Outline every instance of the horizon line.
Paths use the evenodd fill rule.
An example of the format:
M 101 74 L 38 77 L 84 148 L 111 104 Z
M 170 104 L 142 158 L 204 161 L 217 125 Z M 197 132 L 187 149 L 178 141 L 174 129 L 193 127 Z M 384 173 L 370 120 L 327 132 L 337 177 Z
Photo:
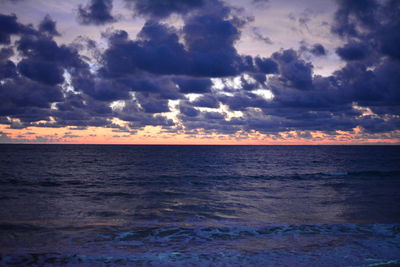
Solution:
M 0 143 L 0 145 L 64 145 L 68 146 L 69 145 L 73 146 L 78 145 L 86 145 L 91 146 L 89 145 L 95 146 L 99 145 L 108 146 L 400 146 L 400 143 L 356 143 L 350 144 L 352 143 L 330 144 L 137 144 L 115 143 L 33 143 L 20 143 Z

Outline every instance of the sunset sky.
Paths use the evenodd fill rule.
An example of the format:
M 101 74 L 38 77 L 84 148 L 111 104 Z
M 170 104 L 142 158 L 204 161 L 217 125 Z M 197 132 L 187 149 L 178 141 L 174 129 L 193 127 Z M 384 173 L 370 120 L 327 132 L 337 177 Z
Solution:
M 93 0 L 71 1 L 26 0 L 0 0 L 0 143 L 73 143 L 108 144 L 400 144 L 400 2 L 396 0 L 303 0 L 229 0 Z

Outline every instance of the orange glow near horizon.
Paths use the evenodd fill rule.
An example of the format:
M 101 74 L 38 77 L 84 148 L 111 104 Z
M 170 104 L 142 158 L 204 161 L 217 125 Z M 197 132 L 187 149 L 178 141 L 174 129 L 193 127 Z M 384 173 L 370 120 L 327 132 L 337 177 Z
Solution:
M 148 126 L 134 133 L 118 132 L 114 129 L 99 127 L 88 127 L 87 129 L 77 130 L 72 127 L 56 128 L 30 127 L 23 129 L 12 129 L 7 125 L 0 125 L 0 132 L 3 133 L 3 137 L 0 141 L 2 143 L 46 143 L 69 144 L 140 144 L 149 145 L 153 144 L 168 145 L 324 145 L 347 144 L 400 144 L 400 130 L 395 131 L 383 134 L 363 134 L 359 128 L 355 128 L 352 132 L 337 131 L 335 135 L 329 135 L 325 133 L 316 131 L 310 133 L 312 137 L 304 138 L 297 131 L 283 132 L 273 135 L 264 134 L 254 131 L 247 133 L 242 133 L 238 132 L 230 135 L 218 134 L 214 133 L 210 134 L 201 133 L 196 135 L 190 135 L 182 133 L 173 133 L 163 132 L 160 127 L 156 127 Z

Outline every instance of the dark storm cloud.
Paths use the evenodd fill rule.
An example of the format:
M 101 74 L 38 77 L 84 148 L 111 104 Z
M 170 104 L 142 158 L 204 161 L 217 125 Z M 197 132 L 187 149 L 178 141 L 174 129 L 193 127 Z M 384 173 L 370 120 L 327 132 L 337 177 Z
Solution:
M 331 31 L 342 37 L 357 39 L 365 44 L 372 44 L 376 47 L 378 51 L 393 58 L 400 59 L 400 53 L 398 48 L 400 45 L 400 34 L 398 30 L 400 26 L 400 21 L 399 17 L 400 13 L 400 5 L 398 1 L 390 0 L 379 2 L 375 0 L 371 0 L 363 1 L 359 0 L 355 1 L 342 1 L 338 1 L 339 7 L 335 15 L 335 20 Z
M 158 126 L 167 127 L 174 126 L 174 122 L 166 117 L 159 115 L 155 115 L 150 112 L 148 113 L 142 111 L 140 107 L 136 101 L 127 101 L 126 104 L 122 110 L 117 113 L 118 117 L 123 120 L 129 122 L 130 128 L 136 129 L 147 126 Z
M 273 59 L 279 62 L 279 67 L 281 78 L 285 81 L 287 85 L 300 90 L 309 90 L 312 86 L 312 70 L 313 66 L 309 63 L 305 62 L 304 60 L 300 59 L 296 51 L 289 49 L 281 52 L 277 52 L 273 54 Z
M 180 92 L 185 93 L 205 93 L 210 92 L 210 89 L 212 85 L 212 82 L 208 79 L 195 79 L 181 78 L 177 78 L 173 81 L 179 86 Z
M 236 75 L 248 68 L 243 58 L 239 56 L 234 46 L 240 35 L 240 27 L 245 23 L 237 18 L 228 18 L 229 13 L 222 7 L 210 13 L 206 12 L 196 14 L 185 18 L 185 25 L 182 31 L 185 47 L 180 41 L 180 34 L 176 29 L 153 20 L 148 20 L 139 33 L 137 40 L 130 40 L 126 32 L 122 31 L 116 31 L 108 36 L 110 46 L 103 55 L 104 68 L 100 71 L 109 77 L 116 77 L 141 71 L 162 75 L 184 75 L 206 77 L 216 77 Z
M 365 132 L 374 133 L 379 133 L 391 131 L 396 130 L 398 130 L 400 126 L 400 120 L 398 119 L 393 119 L 388 122 L 388 121 L 382 118 L 378 118 L 371 116 L 366 116 L 364 117 L 358 121 L 358 124 L 363 126 L 362 127 L 367 131 Z
M 375 27 L 379 24 L 376 17 L 376 11 L 378 8 L 378 4 L 376 0 L 357 0 L 351 1 L 341 0 L 337 0 L 339 7 L 335 14 L 334 25 L 333 23 L 332 31 L 337 34 L 341 36 L 357 36 L 361 34 L 359 26 L 360 27 L 369 29 Z
M 203 129 L 206 133 L 210 133 L 215 132 L 223 134 L 232 134 L 236 132 L 236 131 L 240 129 L 236 124 L 225 120 L 225 113 L 213 112 L 204 111 L 204 112 L 195 111 L 192 115 L 192 113 L 185 114 L 188 112 L 184 111 L 186 112 L 181 112 L 179 116 L 182 122 L 184 123 L 186 131 L 193 131 L 195 134 L 198 129 Z M 188 110 L 190 110 L 188 106 Z
M 347 65 L 342 69 L 336 72 L 336 77 L 341 80 L 343 90 L 351 92 L 352 98 L 360 105 L 370 107 L 380 113 L 379 110 L 384 110 L 391 114 L 395 114 L 399 112 L 399 101 L 400 97 L 399 88 L 400 81 L 397 73 L 400 69 L 400 55 L 399 51 L 400 43 L 400 32 L 397 30 L 400 26 L 400 3 L 397 1 L 389 1 L 380 2 L 374 1 L 339 1 L 339 8 L 335 15 L 337 19 L 332 29 L 336 33 L 345 38 L 348 42 L 342 47 L 337 49 L 337 53 L 344 59 L 348 61 Z M 386 124 L 392 123 L 395 119 L 389 119 Z M 363 60 L 360 62 L 352 62 L 355 60 Z
M 133 8 L 135 14 L 147 16 L 155 18 L 163 18 L 167 17 L 171 14 L 176 13 L 181 14 L 185 14 L 189 12 L 193 9 L 199 8 L 204 5 L 205 0 L 125 0 L 128 5 Z
M 336 50 L 337 54 L 344 60 L 348 61 L 357 60 L 361 60 L 367 57 L 369 50 L 367 46 L 363 43 L 359 43 L 351 42 L 352 43 L 347 43 L 345 46 L 341 47 Z
M 15 63 L 8 59 L 15 54 L 11 48 L 3 48 L 1 49 L 0 50 L 0 80 L 8 78 L 11 78 L 16 77 L 17 73 Z
M 107 76 L 114 77 L 136 72 L 141 70 L 156 74 L 180 74 L 186 72 L 185 67 L 188 65 L 186 56 L 186 52 L 182 44 L 179 43 L 178 35 L 171 28 L 153 21 L 148 21 L 144 26 L 139 34 L 139 40 L 136 41 L 128 40 L 126 32 L 119 31 L 113 34 L 110 38 L 110 46 L 105 52 L 103 56 L 104 67 L 102 70 Z
M 20 74 L 32 80 L 49 85 L 56 85 L 64 82 L 64 77 L 63 75 L 65 70 L 71 70 L 71 72 L 76 72 L 82 69 L 87 69 L 88 65 L 81 59 L 77 51 L 64 45 L 60 46 L 50 37 L 38 33 L 34 35 L 23 35 L 17 42 L 17 48 L 22 59 L 18 64 L 17 67 Z
M 316 43 L 312 45 L 310 45 L 306 42 L 303 40 L 300 42 L 299 53 L 303 55 L 305 54 L 309 59 L 309 55 L 312 55 L 318 57 L 324 56 L 328 53 L 327 52 L 325 48 L 322 44 Z
M 105 79 L 98 79 L 88 71 L 83 71 L 76 75 L 72 79 L 72 84 L 77 91 L 82 92 L 88 95 L 97 100 L 102 101 L 113 101 L 118 100 L 129 99 L 130 97 L 129 93 L 131 90 L 128 86 L 122 83 L 115 80 Z
M 157 95 L 158 98 L 165 99 L 173 99 L 173 100 L 181 98 L 183 96 L 179 92 L 176 84 L 172 81 L 170 77 L 160 77 L 156 75 L 148 75 L 142 73 L 136 76 L 132 76 L 124 78 L 119 79 L 119 81 L 125 84 L 133 91 L 137 94 L 142 94 L 146 96 Z
M 40 113 L 37 120 L 42 120 L 44 116 L 52 115 L 53 111 L 49 109 L 51 103 L 63 101 L 63 97 L 61 85 L 64 81 L 64 72 L 77 73 L 88 69 L 88 65 L 82 60 L 76 50 L 64 45 L 59 46 L 52 38 L 52 36 L 42 35 L 39 31 L 32 34 L 22 34 L 20 38 L 15 44 L 21 58 L 17 65 L 18 75 L 14 74 L 14 79 L 5 82 L 1 91 L 6 95 L 5 99 L 8 99 L 9 105 L 2 105 L 2 107 L 12 106 L 12 109 L 8 109 L 10 112 L 3 115 L 15 115 L 15 117 L 24 119 L 26 107 L 36 107 L 46 109 L 45 112 Z
M 5 47 L 0 49 L 0 62 L 4 62 L 3 61 L 8 59 L 12 56 L 14 55 L 13 49 L 8 47 Z
M 2 102 L 0 108 L 0 115 L 17 115 L 25 113 L 26 108 L 49 108 L 51 103 L 61 101 L 63 98 L 60 88 L 56 86 L 51 86 L 43 84 L 25 78 L 19 77 L 0 84 L 0 97 Z
M 61 34 L 57 31 L 56 26 L 56 22 L 48 15 L 46 15 L 42 21 L 40 23 L 38 28 L 40 32 L 43 32 L 53 36 L 58 36 Z
M 29 126 L 33 122 L 42 121 L 40 120 L 48 121 L 51 115 L 57 121 L 50 126 L 73 125 L 89 124 L 84 120 L 92 122 L 97 120 L 91 116 L 98 116 L 101 110 L 96 103 L 93 104 L 90 99 L 86 99 L 87 104 L 79 109 L 75 106 L 71 106 L 67 110 L 68 102 L 68 97 L 65 97 L 61 86 L 64 81 L 64 72 L 67 71 L 74 75 L 83 71 L 88 71 L 88 66 L 81 58 L 77 51 L 71 47 L 64 45 L 58 45 L 52 38 L 56 32 L 55 23 L 49 17 L 45 17 L 39 25 L 38 31 L 33 28 L 19 24 L 15 16 L 10 16 L 20 30 L 12 32 L 19 37 L 14 45 L 20 59 L 16 67 L 13 61 L 6 59 L 13 55 L 7 47 L 1 50 L 0 76 L 2 79 L 0 86 L 0 97 L 2 100 L 0 108 L 0 116 L 10 116 L 21 120 L 21 127 Z M 51 108 L 52 104 L 58 102 L 58 107 L 64 107 L 64 111 Z M 80 123 L 73 123 L 78 120 Z M 95 123 L 88 123 L 91 125 Z
M 63 99 L 61 89 L 58 85 L 63 82 L 62 71 L 61 66 L 69 66 L 78 67 L 79 58 L 77 54 L 64 46 L 59 46 L 50 37 L 42 35 L 34 29 L 19 24 L 15 16 L 11 16 L 14 22 L 21 29 L 25 29 L 14 33 L 22 36 L 17 42 L 17 50 L 21 59 L 16 66 L 11 60 L 2 60 L 0 70 L 0 76 L 3 78 L 13 78 L 4 80 L 0 86 L 0 93 L 2 101 L 1 110 L 1 115 L 13 115 L 19 119 L 32 121 L 46 119 L 49 113 L 48 109 L 53 102 L 57 102 Z M 11 51 L 4 48 L 1 53 L 7 57 L 12 55 Z
M 112 0 L 89 0 L 91 1 L 84 6 L 80 5 L 78 8 L 78 21 L 82 24 L 87 25 L 92 24 L 97 25 L 101 25 L 113 22 L 116 20 L 111 14 L 112 6 L 113 8 Z
M 42 82 L 49 85 L 55 85 L 63 82 L 64 81 L 62 68 L 55 63 L 38 60 L 32 59 L 25 59 L 20 61 L 18 65 L 18 71 L 23 75 L 33 80 Z
M 111 114 L 112 111 L 110 107 L 101 101 L 97 101 L 86 96 L 87 95 L 81 94 L 67 93 L 63 102 L 57 103 L 57 112 L 65 113 L 63 111 L 80 112 L 87 112 L 94 116 L 99 116 L 104 115 Z M 70 113 L 70 115 L 72 114 L 74 113 Z
M 225 114 L 224 114 L 217 112 L 203 112 L 203 115 L 205 119 L 210 120 L 224 120 L 225 118 Z
M 235 41 L 239 39 L 240 33 L 236 21 L 224 19 L 227 15 L 225 10 L 222 8 L 221 13 L 213 14 L 202 14 L 190 17 L 185 21 L 185 25 L 183 30 L 185 35 L 185 41 L 190 50 L 199 51 L 209 51 L 211 52 L 218 51 L 224 48 L 232 48 Z
M 194 106 L 198 107 L 217 108 L 219 107 L 219 102 L 216 98 L 216 97 L 211 94 L 205 94 L 197 98 L 192 102 L 190 103 Z
M 316 43 L 318 44 L 314 44 L 310 50 L 310 52 L 316 56 L 322 56 L 326 55 L 326 51 L 323 45 Z
M 199 115 L 201 113 L 198 110 L 190 106 L 182 105 L 179 106 L 179 107 L 181 114 L 182 114 L 189 117 L 195 117 Z
M 358 125 L 370 132 L 383 132 L 398 129 L 399 119 L 391 115 L 399 114 L 399 76 L 395 74 L 400 66 L 396 49 L 397 31 L 393 30 L 394 25 L 398 25 L 399 17 L 393 14 L 399 14 L 399 5 L 390 0 L 379 5 L 372 1 L 367 3 L 366 7 L 357 2 L 353 3 L 342 1 L 336 16 L 337 20 L 332 28 L 333 32 L 348 40 L 345 45 L 336 50 L 340 57 L 349 62 L 345 67 L 337 71 L 330 77 L 313 76 L 313 66 L 300 57 L 300 54 L 293 50 L 284 50 L 273 54 L 272 59 L 279 65 L 279 73 L 267 82 L 274 95 L 273 101 L 265 101 L 249 94 L 237 93 L 232 96 L 223 96 L 218 99 L 232 109 L 244 112 L 245 119 L 242 126 L 248 130 L 256 129 L 268 132 L 290 130 L 320 130 L 328 132 L 332 130 L 350 130 Z M 303 46 L 300 51 L 307 51 L 319 56 L 326 53 L 322 46 L 314 45 L 313 47 Z M 362 115 L 362 111 L 354 109 L 353 104 L 370 109 L 384 118 L 372 115 Z M 264 118 L 254 114 L 250 108 L 260 108 L 265 115 L 273 117 Z M 372 22 L 366 18 L 372 15 Z M 390 38 L 393 42 L 386 42 Z
M 17 42 L 17 48 L 20 53 L 22 57 L 29 59 L 41 60 L 55 63 L 61 66 L 78 69 L 83 68 L 87 68 L 87 66 L 81 58 L 78 53 L 73 47 L 69 47 L 65 45 L 58 45 L 55 40 L 50 37 L 38 34 L 34 35 L 23 35 Z
M 378 66 L 373 70 L 368 70 L 367 67 L 362 64 L 349 64 L 344 68 L 336 72 L 336 78 L 340 81 L 342 90 L 351 96 L 351 100 L 355 101 L 364 106 L 392 106 L 399 109 L 400 98 L 399 85 L 400 79 L 397 72 L 400 70 L 400 66 L 399 62 L 394 62 L 390 60 L 385 60 L 382 64 Z
M 16 71 L 16 67 L 14 63 L 12 61 L 8 60 L 4 62 L 1 62 L 0 65 L 0 79 L 3 79 L 16 77 L 17 73 Z
M 14 14 L 10 15 L 6 15 L 0 14 L 0 44 L 10 44 L 10 36 L 13 35 L 22 33 L 28 31 L 29 29 L 25 26 L 17 22 L 17 16 Z
M 228 19 L 229 13 L 223 5 L 209 13 L 192 16 L 186 19 L 183 29 L 185 43 L 188 48 L 191 61 L 191 68 L 194 75 L 213 77 L 230 76 L 236 75 L 245 70 L 245 64 L 242 58 L 238 55 L 234 45 L 240 36 L 240 29 L 245 21 L 238 18 Z
M 83 94 L 67 93 L 64 100 L 56 104 L 57 109 L 51 110 L 51 115 L 56 119 L 56 123 L 46 124 L 42 126 L 51 127 L 59 127 L 70 126 L 83 127 L 94 126 L 107 127 L 112 124 L 109 119 L 113 114 L 112 110 L 107 103 L 100 101 L 95 100 Z
M 232 96 L 223 95 L 218 97 L 218 99 L 220 102 L 229 106 L 231 110 L 238 111 L 244 111 L 248 108 L 250 107 L 255 108 L 262 108 L 267 106 L 270 104 L 268 101 L 261 97 L 252 93 L 246 92 L 245 93 L 241 92 L 236 94 Z
M 255 63 L 258 69 L 261 73 L 268 74 L 273 74 L 278 72 L 278 64 L 273 60 L 268 58 L 264 58 L 256 57 L 255 59 Z
M 156 113 L 169 112 L 168 100 L 164 99 L 159 99 L 161 98 L 155 97 L 144 96 L 141 94 L 137 94 L 136 97 L 142 108 L 145 113 Z

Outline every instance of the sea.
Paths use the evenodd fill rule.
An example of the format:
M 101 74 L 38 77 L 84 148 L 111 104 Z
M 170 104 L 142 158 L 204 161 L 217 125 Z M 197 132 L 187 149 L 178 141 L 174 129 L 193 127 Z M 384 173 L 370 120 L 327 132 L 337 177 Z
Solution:
M 400 146 L 164 146 L 142 145 L 52 145 L 2 144 L 0 148 L 0 266 L 221 266 L 400 266 Z

